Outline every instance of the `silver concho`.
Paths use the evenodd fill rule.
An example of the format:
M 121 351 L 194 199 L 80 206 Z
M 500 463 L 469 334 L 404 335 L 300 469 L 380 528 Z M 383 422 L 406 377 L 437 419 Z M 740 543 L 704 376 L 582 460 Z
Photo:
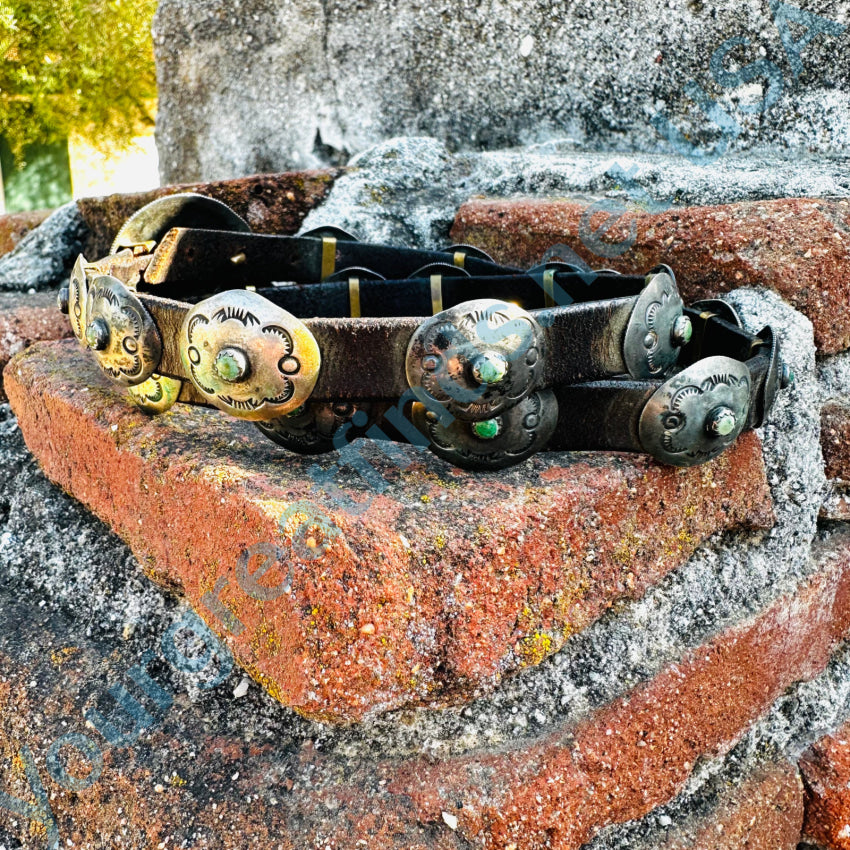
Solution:
M 447 426 L 442 424 L 439 417 L 419 402 L 413 403 L 412 420 L 415 427 L 429 438 L 431 450 L 439 457 L 461 468 L 479 470 L 497 470 L 516 464 L 545 448 L 555 430 L 558 419 L 558 402 L 551 390 L 541 390 L 532 393 L 514 406 L 491 419 L 472 422 L 455 419 Z
M 102 369 L 113 379 L 122 384 L 130 386 L 142 383 L 151 376 L 159 364 L 162 351 L 162 341 L 158 330 L 152 318 L 137 297 L 117 279 L 105 274 L 93 279 L 89 285 L 86 301 L 83 341 L 95 354 Z
M 159 414 L 164 412 L 177 402 L 182 388 L 182 381 L 154 374 L 144 382 L 129 388 L 129 392 L 132 399 L 139 408 L 150 414 Z
M 302 454 L 317 454 L 329 452 L 337 448 L 334 444 L 334 436 L 339 429 L 351 422 L 351 431 L 359 435 L 372 423 L 369 404 L 340 402 L 332 403 L 309 402 L 287 415 L 264 421 L 255 423 L 257 428 L 270 439 L 291 451 Z
M 87 282 L 85 268 L 88 263 L 83 256 L 79 255 L 73 268 L 70 278 L 68 292 L 68 317 L 73 332 L 78 341 L 85 344 Z
M 623 352 L 626 366 L 630 375 L 638 380 L 661 376 L 676 363 L 680 349 L 690 336 L 690 322 L 684 314 L 684 304 L 679 294 L 671 271 L 666 269 L 647 276 L 647 285 L 638 296 L 625 333 Z
M 544 359 L 544 338 L 541 328 L 531 315 L 514 304 L 492 299 L 480 299 L 460 304 L 438 314 L 422 323 L 410 339 L 406 359 L 407 380 L 415 395 L 424 401 L 441 403 L 453 416 L 466 421 L 479 421 L 491 418 L 514 406 L 534 390 L 542 375 Z
M 198 390 L 208 401 L 233 416 L 254 421 L 273 419 L 291 412 L 307 401 L 317 381 L 321 360 L 318 344 L 309 329 L 296 317 L 254 292 L 234 290 L 218 294 L 195 305 L 185 316 L 180 335 L 180 355 L 187 373 Z
M 718 455 L 735 441 L 748 422 L 751 382 L 751 374 L 744 363 L 727 357 L 713 356 L 699 361 L 671 378 L 658 388 L 643 409 L 639 423 L 640 440 L 644 450 L 662 462 L 678 466 L 690 466 L 703 463 Z

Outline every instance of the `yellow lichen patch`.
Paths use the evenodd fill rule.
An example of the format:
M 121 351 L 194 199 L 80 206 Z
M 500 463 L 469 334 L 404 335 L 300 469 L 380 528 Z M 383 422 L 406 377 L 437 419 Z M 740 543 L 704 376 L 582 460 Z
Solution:
M 374 186 L 369 188 L 369 194 L 371 203 L 378 205 L 382 205 L 385 203 L 386 195 L 390 190 L 388 186 L 384 185 Z
M 263 512 L 276 521 L 288 510 L 293 503 L 278 499 L 258 499 L 257 503 Z
M 694 549 L 700 541 L 686 529 L 683 526 L 675 535 L 666 542 L 664 549 L 664 555 L 668 557 L 681 554 L 686 551 Z
M 281 644 L 280 638 L 272 625 L 264 621 L 259 625 L 255 631 L 250 644 L 253 654 L 255 658 L 268 657 L 276 655 L 280 652 Z
M 79 653 L 80 649 L 76 647 L 64 647 L 51 653 L 51 660 L 56 666 L 60 666 L 71 657 Z
M 531 608 L 526 604 L 517 616 L 517 626 L 523 630 L 527 629 L 531 622 L 533 612 Z
M 176 773 L 171 776 L 169 780 L 170 784 L 175 787 L 182 787 L 187 784 L 186 780 L 181 777 Z
M 635 532 L 634 524 L 630 523 L 626 531 L 620 539 L 613 550 L 612 557 L 615 562 L 624 566 L 628 566 L 632 564 L 637 556 L 642 546 L 643 542 L 642 538 Z
M 230 611 L 237 620 L 241 620 L 240 614 L 242 613 L 237 603 L 234 599 L 224 601 L 224 605 L 226 609 Z
M 205 561 L 201 568 L 198 582 L 199 592 L 202 595 L 208 592 L 212 592 L 215 584 L 220 575 L 219 569 L 221 564 L 217 558 L 210 561 Z
M 685 548 L 692 548 L 698 545 L 699 540 L 686 529 L 682 528 L 676 535 L 676 539 L 680 545 L 679 546 L 680 553 Z
M 547 634 L 542 632 L 538 632 L 533 635 L 526 637 L 521 641 L 520 654 L 522 658 L 523 666 L 532 666 L 540 664 L 551 652 L 553 647 L 553 643 L 552 638 Z
M 591 583 L 589 576 L 580 569 L 565 573 L 564 589 L 554 598 L 554 608 L 562 622 L 567 622 L 575 603 L 584 598 L 590 589 Z
M 442 488 L 449 490 L 455 490 L 459 489 L 462 485 L 458 482 L 453 480 L 446 480 L 436 476 L 433 479 L 435 483 Z
M 245 665 L 245 669 L 253 679 L 257 682 L 275 699 L 284 704 L 286 703 L 279 685 L 267 675 L 263 673 L 254 665 Z
M 234 485 L 247 480 L 251 478 L 251 473 L 240 467 L 234 464 L 222 463 L 217 464 L 204 467 L 200 477 L 204 480 L 212 480 L 220 484 Z

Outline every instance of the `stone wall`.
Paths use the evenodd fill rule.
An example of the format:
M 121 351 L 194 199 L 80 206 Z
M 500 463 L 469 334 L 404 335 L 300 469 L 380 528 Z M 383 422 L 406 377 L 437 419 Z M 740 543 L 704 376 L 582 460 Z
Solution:
M 380 144 L 342 170 L 195 186 L 232 204 L 258 229 L 288 231 L 334 222 L 368 239 L 431 247 L 458 239 L 481 243 L 503 259 L 528 265 L 554 244 L 591 264 L 641 271 L 659 261 L 671 263 L 686 298 L 723 293 L 751 329 L 773 324 L 796 378 L 763 426 L 706 466 L 681 471 L 633 454 L 545 453 L 505 472 L 472 476 L 405 446 L 393 462 L 366 441 L 359 449 L 384 488 L 359 519 L 332 512 L 327 495 L 307 482 L 310 463 L 261 440 L 250 424 L 182 405 L 154 420 L 131 407 L 88 357 L 47 314 L 42 293 L 81 245 L 106 246 L 122 215 L 149 197 L 93 198 L 56 214 L 0 262 L 3 295 L 0 346 L 8 404 L 0 407 L 0 845 L 124 846 L 402 848 L 795 848 L 803 839 L 827 848 L 846 848 L 846 724 L 850 718 L 850 548 L 847 435 L 850 430 L 850 288 L 850 196 L 842 163 L 740 154 L 701 167 L 671 156 L 501 152 L 455 155 L 434 139 L 405 139 Z M 299 499 L 331 513 L 344 538 L 319 564 L 297 563 L 292 594 L 256 605 L 242 593 L 234 572 L 242 551 L 259 540 L 288 544 L 280 513 Z M 361 471 L 340 462 L 335 482 L 356 500 L 372 492 Z M 631 203 L 609 226 L 603 198 Z M 43 265 L 44 245 L 66 245 Z
M 536 3 L 501 0 L 472 4 L 451 2 L 290 0 L 286 3 L 161 0 L 154 25 L 160 99 L 157 139 L 164 182 L 210 180 L 259 172 L 337 164 L 381 141 L 398 135 L 428 135 L 442 140 L 452 150 L 498 149 L 560 140 L 575 151 L 676 152 L 697 158 L 756 148 L 826 154 L 847 153 L 850 129 L 850 46 L 847 4 L 841 0 L 806 2 L 803 8 L 773 0 L 659 3 L 654 0 L 619 0 Z

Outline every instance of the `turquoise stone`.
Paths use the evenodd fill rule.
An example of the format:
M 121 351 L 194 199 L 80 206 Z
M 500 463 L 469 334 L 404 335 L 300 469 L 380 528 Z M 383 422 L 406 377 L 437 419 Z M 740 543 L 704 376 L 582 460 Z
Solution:
M 245 355 L 240 351 L 232 349 L 224 349 L 217 354 L 214 366 L 216 372 L 221 379 L 230 382 L 235 382 L 244 378 L 247 372 L 247 361 Z
M 508 365 L 505 359 L 501 354 L 494 352 L 486 352 L 479 356 L 475 361 L 473 365 L 473 373 L 475 378 L 479 383 L 486 384 L 493 384 L 497 383 L 503 379 L 507 373 L 508 369 Z
M 499 434 L 500 426 L 497 419 L 490 419 L 473 423 L 472 430 L 475 435 L 481 439 L 487 440 L 495 438 Z

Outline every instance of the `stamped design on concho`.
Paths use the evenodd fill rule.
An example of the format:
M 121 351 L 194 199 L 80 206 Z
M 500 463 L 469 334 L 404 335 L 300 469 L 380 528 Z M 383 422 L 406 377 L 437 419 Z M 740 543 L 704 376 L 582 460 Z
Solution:
M 164 412 L 177 402 L 182 388 L 182 381 L 154 374 L 144 382 L 129 388 L 130 396 L 138 407 L 149 414 L 159 414 Z
M 410 340 L 406 360 L 407 382 L 422 401 L 438 402 L 457 418 L 468 421 L 484 421 L 514 406 L 534 390 L 542 375 L 544 358 L 544 338 L 541 328 L 531 315 L 516 305 L 493 299 L 480 299 L 460 304 L 438 314 L 422 323 Z
M 86 267 L 88 263 L 83 256 L 79 255 L 73 268 L 70 278 L 68 292 L 68 317 L 73 332 L 78 341 L 85 344 L 86 311 L 87 293 Z
M 185 317 L 181 331 L 180 346 L 181 358 L 188 375 L 204 397 L 221 409 L 237 417 L 252 420 L 268 420 L 292 412 L 308 399 L 317 380 L 321 360 L 318 345 L 306 325 L 294 316 L 256 293 L 248 291 L 228 291 L 209 298 L 194 306 Z
M 697 465 L 717 456 L 736 440 L 748 423 L 751 383 L 751 376 L 745 364 L 727 357 L 713 356 L 700 361 L 665 382 L 648 401 L 641 414 L 639 428 L 641 443 L 644 449 L 662 462 L 679 466 Z
M 413 404 L 412 421 L 416 428 L 429 438 L 431 450 L 439 457 L 461 468 L 484 470 L 496 470 L 516 464 L 545 448 L 554 433 L 558 419 L 558 401 L 551 390 L 541 390 L 532 393 L 514 406 L 494 418 L 473 422 L 455 419 L 445 426 L 437 415 L 418 402 Z
M 86 321 L 84 333 L 84 342 L 95 354 L 102 369 L 114 380 L 128 386 L 139 384 L 147 380 L 159 364 L 162 351 L 162 341 L 156 325 L 138 298 L 118 280 L 110 276 L 103 275 L 94 278 L 88 288 L 85 311 Z
M 692 330 L 690 320 L 684 314 L 684 304 L 679 294 L 671 271 L 666 269 L 651 276 L 643 290 L 638 296 L 625 333 L 623 354 L 628 371 L 633 378 L 643 379 L 661 376 L 676 363 L 680 348 L 690 340 Z
M 355 436 L 361 436 L 373 421 L 372 404 L 343 402 L 331 403 L 309 402 L 287 415 L 255 424 L 267 438 L 292 451 L 301 454 L 317 454 L 329 452 L 340 446 L 335 446 L 335 436 L 344 428 L 345 433 L 338 435 L 346 439 L 337 441 L 342 446 Z

